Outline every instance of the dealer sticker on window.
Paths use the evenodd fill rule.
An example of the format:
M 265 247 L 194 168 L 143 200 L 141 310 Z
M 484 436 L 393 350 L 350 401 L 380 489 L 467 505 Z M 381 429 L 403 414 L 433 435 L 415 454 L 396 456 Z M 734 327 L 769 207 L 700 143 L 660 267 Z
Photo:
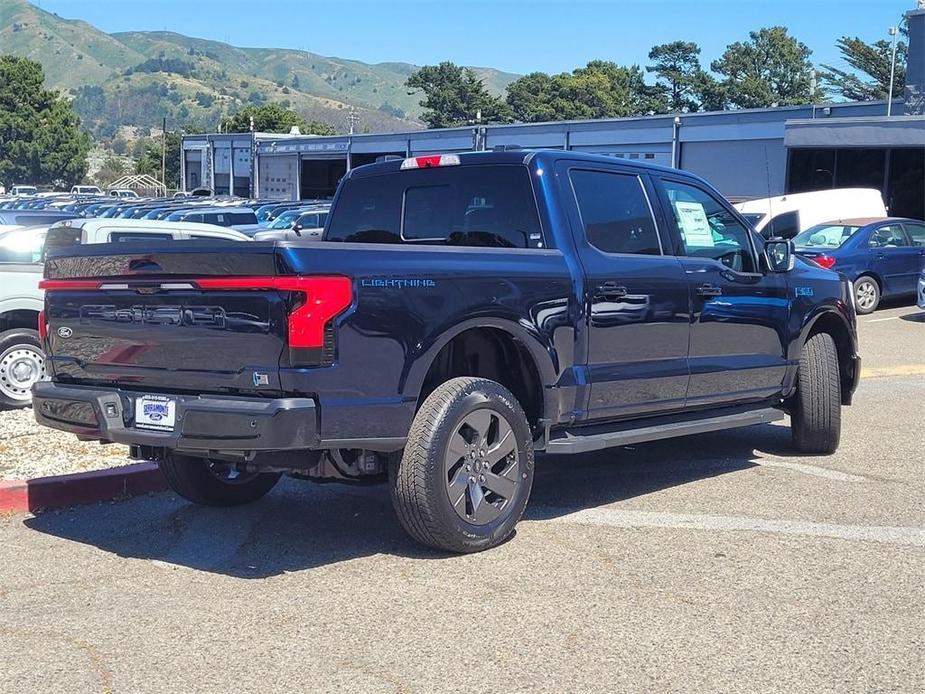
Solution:
M 141 429 L 147 429 L 161 431 L 172 431 L 175 425 L 176 415 L 176 400 L 167 397 L 156 395 L 145 395 L 137 398 L 135 402 L 135 427 Z

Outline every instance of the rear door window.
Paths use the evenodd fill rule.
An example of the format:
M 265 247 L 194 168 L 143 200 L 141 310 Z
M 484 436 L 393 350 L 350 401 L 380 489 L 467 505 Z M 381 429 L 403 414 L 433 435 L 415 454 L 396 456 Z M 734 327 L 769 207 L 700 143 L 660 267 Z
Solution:
M 869 241 L 869 247 L 874 248 L 892 248 L 910 246 L 900 224 L 892 224 L 877 228 L 871 234 Z
M 925 223 L 915 223 L 905 222 L 904 225 L 907 233 L 915 246 L 925 246 Z
M 460 166 L 398 172 L 387 175 L 357 178 L 347 182 L 338 201 L 337 213 L 332 217 L 326 240 L 335 241 L 431 244 L 517 248 L 543 247 L 544 243 L 527 167 L 514 165 Z
M 572 169 L 569 174 L 586 238 L 591 245 L 605 253 L 657 255 L 661 254 L 661 247 L 654 219 L 641 181 L 637 175 L 603 171 Z

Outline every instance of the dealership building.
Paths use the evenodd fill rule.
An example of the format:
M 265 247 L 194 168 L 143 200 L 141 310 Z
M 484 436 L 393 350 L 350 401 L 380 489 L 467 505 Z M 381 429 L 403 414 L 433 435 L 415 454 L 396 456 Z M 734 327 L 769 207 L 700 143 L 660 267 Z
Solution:
M 910 44 L 905 97 L 888 104 L 884 101 L 843 103 L 583 121 L 477 126 L 395 133 L 330 136 L 286 135 L 259 133 L 191 135 L 183 138 L 181 166 L 183 190 L 206 187 L 218 194 L 293 200 L 331 196 L 344 172 L 386 156 L 407 156 L 511 147 L 554 149 L 588 152 L 681 168 L 703 176 L 732 200 L 839 187 L 871 187 L 880 189 L 892 214 L 925 219 L 925 15 L 925 9 L 908 12 Z

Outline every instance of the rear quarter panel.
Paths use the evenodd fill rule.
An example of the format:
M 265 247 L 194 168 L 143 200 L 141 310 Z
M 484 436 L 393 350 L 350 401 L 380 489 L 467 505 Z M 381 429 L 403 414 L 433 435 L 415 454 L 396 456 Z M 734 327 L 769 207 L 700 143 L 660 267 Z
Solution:
M 283 390 L 296 394 L 318 394 L 322 415 L 322 439 L 395 437 L 407 435 L 426 373 L 442 346 L 466 329 L 486 327 L 507 331 L 530 351 L 544 385 L 553 387 L 570 360 L 574 336 L 571 298 L 573 280 L 559 250 L 430 247 L 409 245 L 286 242 L 278 250 L 286 272 L 347 275 L 354 280 L 355 304 L 336 322 L 336 364 L 328 368 L 283 368 L 280 373 Z

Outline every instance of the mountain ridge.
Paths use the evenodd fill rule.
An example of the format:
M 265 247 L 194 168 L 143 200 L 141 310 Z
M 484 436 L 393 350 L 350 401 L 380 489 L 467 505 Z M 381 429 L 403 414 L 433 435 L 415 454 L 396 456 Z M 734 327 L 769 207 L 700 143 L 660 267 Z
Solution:
M 190 127 L 214 131 L 222 115 L 253 103 L 278 103 L 309 119 L 330 123 L 341 133 L 347 129 L 347 113 L 356 113 L 358 131 L 375 132 L 421 128 L 420 94 L 409 95 L 403 83 L 419 66 L 395 61 L 372 63 L 289 48 L 238 47 L 221 41 L 187 36 L 174 31 L 130 31 L 107 33 L 82 20 L 61 18 L 24 0 L 4 0 L 0 9 L 0 51 L 32 59 L 44 65 L 47 86 L 69 94 L 86 126 L 97 135 L 109 138 L 120 125 L 156 127 L 166 115 L 169 127 Z M 500 94 L 517 75 L 487 67 L 472 67 L 492 93 Z

